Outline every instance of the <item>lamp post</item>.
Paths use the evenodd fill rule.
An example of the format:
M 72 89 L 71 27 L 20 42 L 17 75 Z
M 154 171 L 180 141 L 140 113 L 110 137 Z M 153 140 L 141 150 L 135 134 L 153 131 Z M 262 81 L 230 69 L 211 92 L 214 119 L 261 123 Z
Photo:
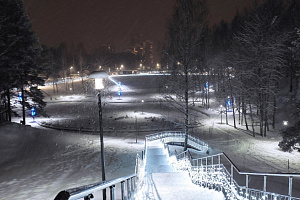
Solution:
M 72 88 L 69 89 L 74 93 L 74 88 L 72 75 L 73 67 L 72 65 L 70 68 L 70 77 L 72 85 Z
M 143 113 L 143 106 L 144 100 L 140 101 L 142 102 L 142 115 Z
M 108 77 L 108 74 L 104 71 L 94 71 L 96 72 L 92 72 L 89 76 L 89 78 L 94 79 L 95 79 L 95 89 L 98 90 L 98 100 L 99 118 L 100 136 L 101 155 L 101 159 L 102 177 L 102 181 L 105 181 L 105 160 L 104 151 L 103 132 L 102 113 L 101 95 L 101 91 L 104 87 L 103 83 L 103 79 Z M 106 189 L 104 189 L 103 192 L 103 200 L 106 200 Z

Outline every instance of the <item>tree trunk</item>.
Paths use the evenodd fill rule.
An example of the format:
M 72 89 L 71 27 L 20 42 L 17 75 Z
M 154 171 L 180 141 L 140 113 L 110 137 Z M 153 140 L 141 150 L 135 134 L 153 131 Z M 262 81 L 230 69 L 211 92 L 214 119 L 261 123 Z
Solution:
M 234 124 L 234 128 L 236 128 L 236 123 L 235 114 L 235 110 L 233 98 L 232 93 L 231 95 L 231 102 L 232 108 L 233 118 Z
M 22 119 L 22 124 L 25 125 L 26 123 L 25 119 L 26 121 L 25 116 L 25 99 L 24 90 L 24 86 L 21 87 L 22 99 L 22 114 L 23 118 L 22 116 L 23 121 Z
M 239 98 L 238 109 L 238 117 L 239 125 L 242 124 L 242 125 L 244 124 L 240 122 L 242 122 L 240 108 L 241 110 L 241 105 L 240 107 L 241 103 L 241 99 L 239 96 L 238 100 Z M 242 115 L 242 117 L 243 117 L 243 116 Z
M 11 90 L 7 89 L 7 107 L 8 121 L 11 122 L 11 108 L 10 95 L 10 91 Z
M 245 105 L 244 98 L 242 98 L 242 122 L 243 120 L 243 116 L 245 120 L 246 129 L 249 130 L 248 123 L 247 124 L 247 119 L 246 110 L 247 112 Z
M 225 99 L 225 106 L 226 120 L 226 125 L 228 125 L 228 116 L 227 112 L 228 110 L 227 105 L 227 101 Z
M 273 111 L 272 124 L 272 128 L 275 129 L 275 123 L 276 109 L 276 105 L 277 107 L 276 102 L 276 97 L 274 94 L 273 99 Z
M 185 64 L 185 93 L 185 134 L 184 151 L 188 150 L 187 149 L 188 141 L 189 122 L 189 114 L 188 99 L 189 95 L 188 97 L 188 82 L 189 84 L 188 73 L 187 64 Z
M 254 123 L 252 111 L 252 107 L 249 99 L 249 103 L 250 115 L 252 125 L 253 137 L 255 137 L 255 134 Z

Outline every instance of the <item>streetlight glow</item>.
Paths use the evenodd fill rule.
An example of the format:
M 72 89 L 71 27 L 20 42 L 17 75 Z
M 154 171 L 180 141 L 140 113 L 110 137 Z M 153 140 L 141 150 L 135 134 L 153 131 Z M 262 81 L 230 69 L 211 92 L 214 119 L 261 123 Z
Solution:
M 105 88 L 104 87 L 103 83 L 103 79 L 102 78 L 98 78 L 96 79 L 95 80 L 95 89 L 98 90 Z

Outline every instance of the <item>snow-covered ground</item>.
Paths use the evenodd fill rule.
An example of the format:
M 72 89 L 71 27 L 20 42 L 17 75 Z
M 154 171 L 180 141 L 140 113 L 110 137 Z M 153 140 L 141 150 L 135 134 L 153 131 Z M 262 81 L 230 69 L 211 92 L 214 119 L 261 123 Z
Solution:
M 64 84 L 59 84 L 59 93 L 53 93 L 51 84 L 41 88 L 45 93 L 45 99 L 48 103 L 46 109 L 50 118 L 38 117 L 34 119 L 27 117 L 26 123 L 32 127 L 21 125 L 17 123 L 5 123 L 0 126 L 0 198 L 23 199 L 54 199 L 55 195 L 61 190 L 101 181 L 100 155 L 97 98 L 95 92 L 89 86 L 87 91 L 82 88 L 81 80 L 73 83 L 72 92 L 69 88 L 72 84 L 68 84 L 68 92 Z M 180 130 L 178 123 L 183 119 L 181 115 L 175 111 L 167 104 L 160 101 L 159 88 L 160 76 L 121 76 L 113 77 L 117 82 L 121 81 L 124 88 L 121 98 L 117 97 L 117 89 L 115 85 L 111 85 L 108 92 L 102 99 L 104 104 L 103 115 L 106 164 L 106 178 L 110 179 L 134 173 L 135 155 L 144 149 L 144 135 L 166 130 Z M 193 134 L 208 142 L 211 148 L 210 154 L 224 151 L 241 171 L 250 171 L 280 173 L 299 173 L 300 165 L 300 154 L 296 152 L 288 153 L 282 152 L 277 145 L 281 138 L 276 131 L 270 130 L 266 138 L 258 137 L 253 137 L 244 131 L 246 127 L 239 125 L 237 130 L 230 126 L 224 124 L 224 114 L 222 125 L 217 109 L 219 105 L 212 100 L 212 109 L 206 110 L 201 108 L 197 103 L 193 109 L 193 116 L 191 120 L 198 122 L 199 126 L 192 130 Z M 293 186 L 294 186 L 293 194 L 300 196 L 300 181 L 294 178 Z M 60 130 L 46 129 L 37 124 L 58 129 Z M 14 122 L 19 122 L 21 118 L 14 118 Z M 228 124 L 233 124 L 230 118 Z M 206 112 L 210 117 L 201 113 Z M 203 153 L 192 151 L 200 155 Z M 138 142 L 134 143 L 137 136 Z

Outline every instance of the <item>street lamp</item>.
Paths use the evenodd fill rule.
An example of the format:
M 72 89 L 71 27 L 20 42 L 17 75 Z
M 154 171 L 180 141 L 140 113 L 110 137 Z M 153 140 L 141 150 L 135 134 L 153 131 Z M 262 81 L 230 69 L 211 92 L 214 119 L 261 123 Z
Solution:
M 142 102 L 142 115 L 143 113 L 143 106 L 144 100 L 140 101 Z
M 72 84 L 72 88 L 69 89 L 74 93 L 74 88 L 72 74 L 73 66 L 71 66 L 70 69 L 70 77 Z
M 100 136 L 101 154 L 101 158 L 102 176 L 102 181 L 105 181 L 105 161 L 104 150 L 103 133 L 102 114 L 101 95 L 101 91 L 104 87 L 103 83 L 103 79 L 108 77 L 108 74 L 104 71 L 94 71 L 96 72 L 92 72 L 89 76 L 90 79 L 95 79 L 95 89 L 98 90 L 98 100 L 99 118 Z M 103 200 L 106 200 L 106 189 L 104 189 L 103 192 Z
M 73 67 L 72 65 L 70 68 L 70 75 L 71 77 Z

